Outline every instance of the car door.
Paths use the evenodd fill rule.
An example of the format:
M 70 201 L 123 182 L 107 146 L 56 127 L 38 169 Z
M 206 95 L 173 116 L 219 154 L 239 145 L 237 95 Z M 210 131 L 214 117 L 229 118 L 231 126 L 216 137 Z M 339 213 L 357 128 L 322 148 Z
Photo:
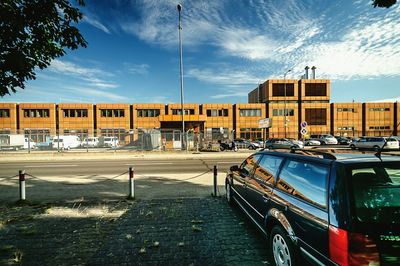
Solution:
M 256 220 L 256 221 L 260 226 L 264 225 L 265 218 L 270 207 L 270 200 L 271 196 L 275 183 L 275 178 L 283 161 L 282 157 L 264 154 L 259 161 L 256 166 L 253 176 L 246 181 L 246 185 L 248 196 L 248 200 L 252 207 L 253 216 Z
M 233 181 L 232 187 L 235 193 L 238 197 L 235 197 L 239 202 L 242 206 L 244 208 L 247 210 L 251 209 L 251 207 L 248 200 L 248 195 L 246 185 L 246 181 L 252 176 L 254 168 L 258 160 L 261 156 L 260 154 L 256 154 L 250 156 L 242 163 L 237 171 L 233 171 L 232 173 L 232 177 Z
M 360 149 L 365 149 L 367 146 L 367 139 L 365 138 L 360 138 L 355 144 L 356 147 Z

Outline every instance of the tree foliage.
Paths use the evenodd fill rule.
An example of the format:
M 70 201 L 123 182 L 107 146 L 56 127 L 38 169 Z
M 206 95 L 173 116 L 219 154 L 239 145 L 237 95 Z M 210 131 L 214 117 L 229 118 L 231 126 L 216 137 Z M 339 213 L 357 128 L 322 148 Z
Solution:
M 396 4 L 397 0 L 373 0 L 373 4 L 371 4 L 375 7 L 373 8 L 379 7 L 384 8 L 388 8 L 395 4 Z
M 52 59 L 63 56 L 67 49 L 75 50 L 79 47 L 87 47 L 87 42 L 74 25 L 78 23 L 82 18 L 82 14 L 78 7 L 73 6 L 68 0 L 0 0 L 0 96 L 16 92 L 16 88 L 25 88 L 25 82 L 36 78 L 35 68 L 43 69 L 49 66 Z M 78 6 L 84 6 L 84 0 L 77 0 Z

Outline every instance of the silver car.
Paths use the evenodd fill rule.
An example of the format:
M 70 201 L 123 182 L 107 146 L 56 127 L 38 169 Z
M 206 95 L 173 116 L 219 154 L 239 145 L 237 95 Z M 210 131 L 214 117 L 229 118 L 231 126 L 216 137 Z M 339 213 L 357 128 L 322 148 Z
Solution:
M 377 151 L 383 148 L 386 149 L 399 149 L 399 141 L 394 138 L 378 137 L 361 137 L 360 139 L 356 141 L 351 143 L 350 146 L 351 149 L 372 149 L 376 151 Z M 385 143 L 386 140 L 386 145 Z
M 281 148 L 286 149 L 303 149 L 304 147 L 303 142 L 294 140 L 292 140 L 285 138 L 272 138 L 266 142 L 266 148 L 271 149 L 277 149 Z

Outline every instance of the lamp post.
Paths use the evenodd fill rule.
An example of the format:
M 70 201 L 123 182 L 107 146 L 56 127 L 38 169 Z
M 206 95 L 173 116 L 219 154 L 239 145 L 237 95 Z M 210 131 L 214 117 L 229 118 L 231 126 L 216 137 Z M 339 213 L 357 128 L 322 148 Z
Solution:
M 291 69 L 290 69 L 286 71 L 284 75 L 284 136 L 286 139 L 287 135 L 287 118 L 286 101 L 286 76 L 290 71 L 291 73 Z
M 185 133 L 184 108 L 184 96 L 183 77 L 183 72 L 182 53 L 182 38 L 181 34 L 182 30 L 181 21 L 181 15 L 182 5 L 178 3 L 177 8 L 179 16 L 179 24 L 178 28 L 179 32 L 179 42 L 180 62 L 180 80 L 181 104 L 181 114 L 182 126 L 182 130 L 181 149 L 183 150 L 185 149 L 184 140 Z

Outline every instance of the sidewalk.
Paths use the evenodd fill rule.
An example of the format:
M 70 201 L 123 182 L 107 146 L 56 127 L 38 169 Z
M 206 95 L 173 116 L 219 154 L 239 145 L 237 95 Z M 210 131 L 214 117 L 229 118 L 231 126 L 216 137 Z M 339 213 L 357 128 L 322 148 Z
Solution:
M 144 159 L 190 159 L 194 158 L 198 159 L 217 158 L 244 158 L 256 152 L 257 151 L 246 150 L 235 152 L 228 151 L 222 152 L 198 152 L 200 153 L 192 152 L 162 152 L 158 151 L 152 152 L 140 152 L 118 151 L 96 152 L 94 153 L 70 151 L 61 152 L 45 151 L 34 151 L 30 153 L 25 152 L 0 152 L 0 161 L 4 162 L 21 161 L 38 161 L 49 160 L 53 161 L 72 160 L 98 160 L 105 159 L 116 160 L 137 158 Z

